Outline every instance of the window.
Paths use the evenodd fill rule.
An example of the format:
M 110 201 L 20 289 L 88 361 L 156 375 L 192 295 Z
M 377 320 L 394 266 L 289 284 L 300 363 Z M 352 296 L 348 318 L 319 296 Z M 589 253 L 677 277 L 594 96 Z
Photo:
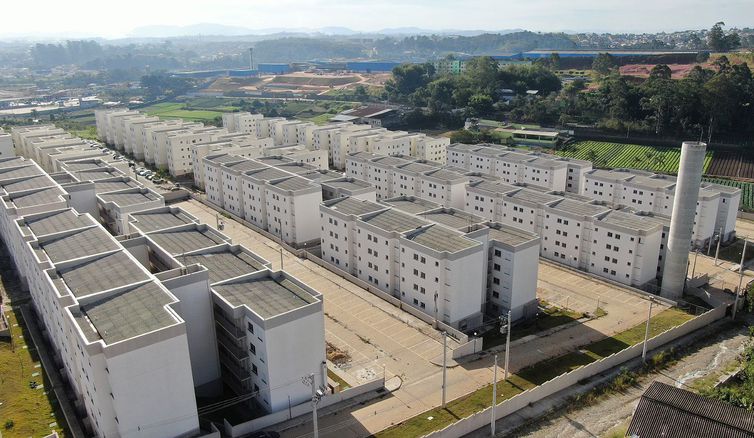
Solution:
M 247 323 L 248 331 L 253 334 L 254 332 L 254 327 L 251 322 L 249 322 Z
M 254 344 L 249 343 L 251 344 L 249 344 L 250 348 L 249 349 L 252 354 L 256 355 L 256 350 Z
M 253 374 L 258 375 L 258 369 L 256 365 L 257 364 L 252 364 L 252 370 L 251 370 Z

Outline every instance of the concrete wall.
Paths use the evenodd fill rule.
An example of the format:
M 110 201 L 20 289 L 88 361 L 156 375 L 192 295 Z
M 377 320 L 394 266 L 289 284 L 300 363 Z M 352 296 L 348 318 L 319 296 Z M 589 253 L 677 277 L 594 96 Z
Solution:
M 290 411 L 286 409 L 243 423 L 235 425 L 231 425 L 226 419 L 224 422 L 225 434 L 234 438 L 243 436 L 266 427 L 294 418 L 311 413 L 312 409 L 310 401 L 290 407 Z M 329 394 L 323 397 L 317 406 L 321 409 L 332 405 L 370 392 L 374 392 L 374 397 L 380 395 L 376 391 L 384 387 L 384 378 L 380 378 L 356 387 L 350 388 L 335 394 Z M 308 417 L 303 421 L 308 421 Z
M 496 406 L 496 421 L 525 407 L 576 384 L 580 381 L 618 366 L 641 355 L 643 346 L 641 342 L 612 355 L 564 374 L 502 402 Z M 672 341 L 710 324 L 724 317 L 727 308 L 722 306 L 711 310 L 681 325 L 666 331 L 648 340 L 648 350 L 658 348 Z M 461 437 L 489 424 L 491 416 L 490 407 L 439 430 L 424 436 L 433 438 Z

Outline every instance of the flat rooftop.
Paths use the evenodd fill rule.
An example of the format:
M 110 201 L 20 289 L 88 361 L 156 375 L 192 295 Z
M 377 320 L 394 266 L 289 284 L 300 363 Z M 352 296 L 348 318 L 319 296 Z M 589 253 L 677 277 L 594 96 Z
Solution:
M 268 182 L 269 185 L 276 187 L 282 190 L 289 190 L 294 191 L 299 190 L 310 189 L 314 187 L 310 181 L 304 178 L 299 177 L 295 176 L 291 176 L 291 177 L 284 179 L 273 181 Z
M 171 228 L 188 224 L 195 223 L 191 216 L 181 210 L 175 212 L 167 211 L 150 211 L 131 213 L 132 218 L 136 220 L 136 226 L 145 233 Z
M 506 193 L 522 189 L 519 187 L 503 183 L 504 182 L 486 180 L 482 180 L 478 182 L 470 185 L 469 184 L 469 188 L 490 192 L 490 195 L 502 195 Z
M 0 181 L 10 179 L 26 177 L 30 177 L 45 174 L 39 167 L 31 165 L 31 162 L 27 162 L 30 164 L 25 166 L 16 168 L 0 168 Z
M 534 156 L 520 153 L 516 152 L 508 152 L 503 156 L 501 157 L 502 161 L 518 163 L 529 162 L 533 161 L 538 157 Z
M 396 167 L 401 165 L 408 164 L 414 160 L 399 157 L 391 156 L 377 156 L 377 158 L 373 159 L 372 163 L 388 167 Z
M 222 154 L 220 155 L 212 155 L 204 158 L 204 160 L 219 164 L 223 164 L 235 162 L 240 161 L 249 161 L 249 159 L 242 157 L 234 155 L 226 154 Z
M 511 199 L 531 202 L 537 204 L 545 204 L 564 199 L 563 197 L 556 195 L 544 193 L 540 191 L 527 188 L 524 188 L 514 192 L 504 195 Z
M 627 172 L 617 172 L 608 170 L 600 169 L 594 169 L 585 173 L 586 176 L 614 182 L 623 181 L 630 178 L 635 175 Z
M 283 163 L 275 166 L 275 167 L 281 170 L 284 170 L 291 173 L 298 174 L 306 173 L 313 170 L 319 169 L 315 166 L 304 163 L 292 162 Z
M 448 146 L 448 150 L 450 151 L 451 150 L 467 152 L 476 150 L 481 148 L 485 146 L 469 144 L 457 143 L 455 143 Z
M 360 215 L 385 209 L 388 207 L 366 200 L 361 200 L 350 197 L 343 197 L 345 198 L 340 198 L 324 203 L 329 209 L 349 215 Z
M 407 233 L 404 237 L 408 240 L 410 240 L 429 248 L 437 251 L 454 253 L 472 247 L 481 245 L 480 243 L 465 237 L 459 232 L 435 225 Z
M 442 209 L 440 210 L 432 211 L 421 213 L 418 216 L 424 219 L 441 224 L 454 229 L 459 230 L 465 229 L 474 224 L 477 224 L 485 221 L 484 218 L 469 213 L 454 209 Z
M 284 157 L 278 156 L 269 156 L 265 157 L 260 157 L 256 159 L 256 160 L 269 166 L 279 166 L 292 163 L 292 160 Z
M 728 186 L 720 184 L 702 182 L 701 187 L 711 191 L 718 191 L 722 193 L 729 194 L 733 194 L 741 192 L 740 188 L 732 186 Z
M 149 277 L 142 267 L 127 256 L 123 250 L 115 253 L 103 256 L 77 265 L 73 267 L 58 270 L 58 276 L 68 287 L 76 298 L 98 292 L 116 288 L 148 280 Z
M 651 189 L 662 189 L 674 187 L 676 183 L 676 179 L 668 179 L 661 177 L 650 177 L 639 175 L 634 177 L 628 181 L 626 181 L 626 185 L 635 185 Z
M 39 246 L 47 255 L 52 262 L 56 264 L 66 260 L 71 260 L 91 255 L 118 250 L 120 247 L 103 228 L 97 226 L 78 230 L 73 233 L 40 242 Z
M 0 183 L 0 186 L 8 193 L 41 188 L 46 187 L 55 186 L 55 182 L 47 175 L 41 175 L 6 183 Z
M 186 265 L 199 264 L 207 268 L 211 284 L 259 271 L 265 269 L 264 265 L 253 257 L 243 251 L 236 253 L 226 249 L 226 251 L 182 256 L 179 260 Z
M 409 231 L 420 227 L 429 224 L 427 221 L 420 219 L 412 214 L 408 214 L 398 210 L 393 209 L 389 209 L 361 219 L 364 222 L 386 231 L 391 232 L 400 232 Z
M 245 173 L 256 180 L 265 181 L 279 179 L 292 176 L 292 174 L 274 167 L 268 167 L 258 170 Z
M 78 171 L 74 172 L 74 176 L 75 176 L 80 180 L 85 181 L 83 180 L 92 181 L 116 177 L 123 176 L 123 173 L 114 170 L 110 171 L 104 170 L 86 170 L 84 171 Z
M 620 211 L 611 211 L 605 216 L 597 221 L 598 222 L 622 227 L 638 231 L 651 231 L 657 229 L 659 225 L 656 221 L 650 220 L 645 217 Z
M 266 319 L 295 310 L 317 301 L 313 296 L 291 281 L 285 278 L 275 278 L 268 275 L 260 278 L 248 279 L 231 283 L 213 286 L 213 290 L 233 306 L 246 306 L 261 317 Z
M 158 245 L 173 255 L 181 254 L 219 245 L 226 242 L 221 237 L 208 229 L 203 231 L 194 228 L 187 230 L 165 231 L 152 232 L 148 236 Z
M 32 164 L 21 157 L 13 157 L 9 158 L 0 160 L 0 170 L 5 168 L 22 166 L 26 164 L 27 165 Z
M 106 202 L 112 202 L 122 207 L 125 206 L 134 205 L 159 200 L 160 197 L 148 191 L 144 193 L 139 192 L 125 193 L 107 193 L 99 195 L 102 200 Z
M 591 217 L 610 211 L 610 208 L 600 205 L 592 204 L 566 198 L 550 207 L 553 209 L 579 216 L 587 217 Z
M 174 299 L 154 282 L 150 282 L 124 291 L 117 294 L 80 307 L 81 315 L 77 320 L 86 334 L 89 341 L 95 341 L 99 338 L 110 344 L 132 338 L 176 324 L 178 320 L 166 309 L 167 305 L 173 303 Z M 84 323 L 91 326 L 86 327 Z
M 372 188 L 373 186 L 365 181 L 357 179 L 349 178 L 342 178 L 340 179 L 330 180 L 326 181 L 322 181 L 321 184 L 327 186 L 340 189 L 351 190 L 361 190 L 367 188 Z
M 441 207 L 441 205 L 421 198 L 411 197 L 401 197 L 384 200 L 382 202 L 404 212 L 416 214 Z
M 235 172 L 244 172 L 261 169 L 268 168 L 269 166 L 254 160 L 247 160 L 235 163 L 233 163 L 223 166 Z
M 462 173 L 453 170 L 443 169 L 439 169 L 432 171 L 428 172 L 425 176 L 442 180 L 451 180 L 449 181 L 458 180 L 468 180 L 469 178 Z
M 25 225 L 37 236 L 40 236 L 83 227 L 95 224 L 94 222 L 86 216 L 77 214 L 71 209 L 66 209 L 52 214 L 31 218 L 27 216 L 24 220 Z
M 94 182 L 95 186 L 95 192 L 99 194 L 100 193 L 104 193 L 111 192 L 141 187 L 138 184 L 132 181 L 100 181 L 98 182 Z
M 306 173 L 299 174 L 300 176 L 308 179 L 314 181 L 328 181 L 340 178 L 344 178 L 343 173 L 332 170 L 313 170 Z
M 513 246 L 516 246 L 539 239 L 538 235 L 516 228 L 501 224 L 491 224 L 489 231 L 489 238 L 492 240 Z
M 440 166 L 438 165 L 432 165 L 427 163 L 421 162 L 412 162 L 405 165 L 399 166 L 394 170 L 399 171 L 404 171 L 418 173 L 422 173 L 430 171 L 435 170 Z
M 50 188 L 39 190 L 31 193 L 20 195 L 15 195 L 13 194 L 9 195 L 12 202 L 15 206 L 20 208 L 46 204 L 60 201 L 60 196 L 67 194 L 58 187 L 50 187 Z

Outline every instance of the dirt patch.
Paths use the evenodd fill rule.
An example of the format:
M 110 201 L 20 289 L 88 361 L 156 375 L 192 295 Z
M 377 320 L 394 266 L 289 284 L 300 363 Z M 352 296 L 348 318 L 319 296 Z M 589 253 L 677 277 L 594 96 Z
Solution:
M 630 64 L 619 67 L 621 75 L 640 77 L 644 78 L 648 77 L 652 69 L 656 65 L 652 64 Z M 668 64 L 668 66 L 671 70 L 671 75 L 672 79 L 681 79 L 687 76 L 688 72 L 697 64 Z
M 347 363 L 351 360 L 350 354 L 346 351 L 340 349 L 334 345 L 329 342 L 326 342 L 326 355 L 328 360 L 337 366 L 341 366 Z

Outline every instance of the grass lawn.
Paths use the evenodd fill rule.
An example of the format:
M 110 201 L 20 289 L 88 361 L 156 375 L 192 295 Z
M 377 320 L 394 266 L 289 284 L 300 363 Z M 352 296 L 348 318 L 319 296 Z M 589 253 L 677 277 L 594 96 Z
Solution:
M 35 367 L 39 362 L 35 352 L 25 348 L 27 336 L 24 332 L 24 338 L 18 338 L 22 334 L 21 325 L 13 327 L 18 322 L 13 311 L 6 313 L 12 329 L 15 351 L 11 347 L 10 342 L 0 342 L 0 404 L 0 434 L 3 438 L 18 437 L 37 437 L 49 434 L 52 430 L 56 430 L 61 437 L 67 436 L 64 429 L 65 421 L 55 399 L 54 393 L 50 389 L 46 395 L 46 389 L 32 389 L 29 385 L 29 381 L 35 381 L 39 384 L 49 388 L 50 385 L 41 367 Z M 7 421 L 13 421 L 13 427 L 9 429 L 4 428 Z M 52 422 L 58 424 L 51 427 Z M 40 373 L 33 377 L 34 373 Z
M 329 369 L 327 370 L 328 376 L 328 377 L 339 384 L 339 388 L 341 392 L 342 391 L 351 387 L 347 382 L 340 377 L 333 371 Z
M 720 247 L 719 258 L 726 261 L 737 264 L 741 263 L 741 256 L 743 251 L 744 241 L 743 239 L 737 239 L 735 242 L 725 247 Z M 747 245 L 745 257 L 745 262 L 751 261 L 754 257 L 754 245 L 751 241 Z
M 642 323 L 630 329 L 584 347 L 585 353 L 573 352 L 532 365 L 510 376 L 507 382 L 497 382 L 497 399 L 498 403 L 574 369 L 593 362 L 642 341 L 644 336 L 645 324 Z M 430 410 L 374 435 L 380 438 L 397 438 L 409 436 L 420 436 L 443 428 L 452 423 L 490 406 L 492 395 L 492 385 L 490 384 L 470 394 L 449 402 L 445 409 L 437 408 Z M 650 337 L 690 320 L 694 316 L 677 309 L 668 309 L 653 316 L 650 325 Z
M 515 326 L 511 334 L 511 340 L 515 340 L 527 336 L 538 333 L 562 325 L 575 321 L 584 316 L 584 314 L 567 310 L 554 306 L 545 306 L 544 310 L 540 311 L 535 319 Z M 506 336 L 501 334 L 498 328 L 483 334 L 483 350 L 504 344 L 506 340 Z
M 143 108 L 142 111 L 152 116 L 158 116 L 162 118 L 179 118 L 191 121 L 201 121 L 205 122 L 214 120 L 218 116 L 222 116 L 222 111 L 206 110 L 192 110 L 186 109 L 186 104 L 182 103 L 168 102 L 160 103 Z

